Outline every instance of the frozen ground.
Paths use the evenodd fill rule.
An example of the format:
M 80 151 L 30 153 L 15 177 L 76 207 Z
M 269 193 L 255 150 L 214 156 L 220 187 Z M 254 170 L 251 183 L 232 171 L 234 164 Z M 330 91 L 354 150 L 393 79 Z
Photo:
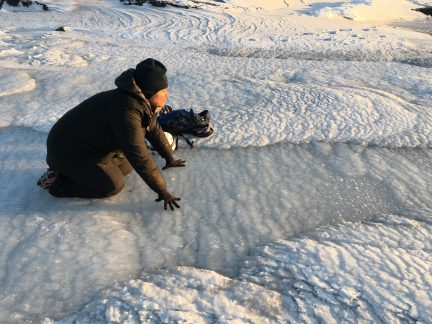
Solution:
M 125 6 L 116 1 L 86 1 L 58 1 L 51 12 L 0 12 L 0 151 L 1 206 L 0 245 L 0 318 L 6 322 L 75 321 L 83 323 L 157 321 L 222 322 L 238 319 L 242 321 L 431 322 L 432 279 L 431 238 L 432 197 L 431 192 L 432 95 L 430 19 L 406 9 L 427 3 L 392 0 L 392 17 L 358 16 L 359 12 L 389 3 L 385 1 L 304 1 L 256 1 L 246 6 L 246 1 L 233 1 L 217 6 L 204 5 L 198 10 Z M 168 103 L 175 108 L 210 109 L 216 135 L 198 143 L 198 149 L 181 148 L 176 155 L 187 160 L 187 168 L 165 172 L 171 190 L 183 198 L 180 210 L 169 214 L 153 201 L 155 196 L 135 174 L 128 177 L 126 190 L 109 200 L 54 199 L 34 185 L 44 168 L 46 132 L 63 113 L 93 93 L 112 88 L 114 77 L 148 56 L 160 59 L 168 66 L 171 96 Z M 66 25 L 66 33 L 52 31 Z

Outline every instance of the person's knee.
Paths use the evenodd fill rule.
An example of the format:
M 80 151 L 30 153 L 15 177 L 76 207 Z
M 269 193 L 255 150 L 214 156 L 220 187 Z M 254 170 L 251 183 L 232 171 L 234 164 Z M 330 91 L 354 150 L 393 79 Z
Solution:
M 104 197 L 110 197 L 115 195 L 119 193 L 123 190 L 125 186 L 125 182 L 123 178 L 118 177 L 114 179 L 111 180 L 113 180 L 111 185 L 106 187 L 101 190 L 101 196 Z
M 49 192 L 52 196 L 59 197 L 70 197 L 93 198 L 105 198 L 113 196 L 121 192 L 125 186 L 125 181 L 121 178 L 117 178 L 104 184 L 99 184 L 96 186 L 92 185 L 86 186 L 86 185 L 74 182 L 75 183 L 64 183 L 64 186 L 61 185 L 50 188 Z
M 123 175 L 124 176 L 128 175 L 132 170 L 133 169 L 130 163 L 125 156 L 122 151 L 116 151 L 113 156 L 112 160 L 119 168 Z
M 133 169 L 133 168 L 130 163 L 129 163 L 127 159 L 125 159 L 124 163 L 122 163 L 119 167 L 121 171 L 124 176 L 128 175 Z

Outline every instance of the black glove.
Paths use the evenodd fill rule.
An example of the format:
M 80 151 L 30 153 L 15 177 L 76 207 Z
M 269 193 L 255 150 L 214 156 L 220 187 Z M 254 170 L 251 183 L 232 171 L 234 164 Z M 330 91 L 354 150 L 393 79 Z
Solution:
M 177 159 L 178 160 L 174 159 L 167 161 L 166 160 L 166 165 L 161 169 L 163 170 L 167 169 L 171 167 L 185 167 L 185 160 Z
M 181 198 L 179 198 L 172 196 L 169 192 L 165 190 L 164 192 L 160 193 L 159 194 L 158 198 L 154 201 L 159 202 L 163 200 L 164 200 L 164 209 L 167 210 L 167 205 L 169 205 L 171 210 L 174 211 L 174 206 L 178 208 L 180 208 L 180 207 L 177 202 L 181 200 Z

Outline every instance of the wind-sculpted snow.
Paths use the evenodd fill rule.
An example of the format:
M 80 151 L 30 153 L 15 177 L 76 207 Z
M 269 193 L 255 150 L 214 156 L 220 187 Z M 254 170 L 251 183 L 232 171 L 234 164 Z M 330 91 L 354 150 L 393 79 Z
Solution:
M 291 322 L 301 323 L 328 322 L 346 323 L 369 322 L 389 322 L 396 323 L 419 322 L 426 323 L 432 321 L 432 230 L 431 219 L 411 219 L 405 216 L 386 215 L 372 221 L 353 224 L 348 223 L 320 228 L 290 240 L 279 241 L 256 249 L 242 264 L 239 277 L 229 278 L 210 271 L 181 267 L 145 275 L 106 291 L 97 299 L 85 307 L 82 311 L 67 318 L 63 323 L 96 323 L 117 322 L 140 323 L 145 322 L 160 323 L 184 321 L 198 323 L 237 321 L 258 323 Z
M 337 18 L 314 17 L 314 10 L 331 6 L 339 11 L 344 1 L 234 0 L 220 6 L 203 6 L 198 10 L 126 6 L 115 0 L 57 0 L 51 12 L 0 12 L 0 207 L 0 322 L 41 322 L 46 318 L 93 323 L 98 321 L 203 322 L 332 322 L 431 322 L 431 227 L 432 95 L 430 27 L 417 25 L 427 21 L 389 26 Z M 134 172 L 126 178 L 126 188 L 116 196 L 105 200 L 55 199 L 34 184 L 46 168 L 46 136 L 53 123 L 68 110 L 95 93 L 113 88 L 115 77 L 147 57 L 154 57 L 167 65 L 170 93 L 168 104 L 175 108 L 209 109 L 216 134 L 198 142 L 194 150 L 181 145 L 175 156 L 187 160 L 186 167 L 162 171 L 171 193 L 182 198 L 179 211 L 166 212 L 146 184 Z M 402 1 L 392 1 L 392 8 L 397 11 Z M 63 25 L 66 32 L 53 31 Z
M 323 142 L 341 142 L 378 145 L 388 147 L 399 147 L 403 146 L 414 147 L 421 146 L 426 147 L 432 145 L 432 116 L 428 108 L 414 106 L 392 95 L 369 89 L 343 88 L 332 88 L 315 85 L 305 85 L 289 83 L 239 79 L 231 82 L 236 83 L 231 94 L 233 108 L 215 112 L 215 136 L 203 142 L 203 146 L 212 146 L 228 148 L 234 146 L 262 146 L 282 142 L 296 143 Z M 260 94 L 259 99 L 251 100 L 251 93 L 256 98 Z M 230 86 L 222 85 L 225 90 Z
M 280 143 L 308 143 L 312 142 L 349 143 L 387 147 L 430 147 L 432 142 L 432 113 L 428 107 L 432 98 L 430 78 L 427 78 L 428 69 L 410 67 L 399 64 L 384 65 L 373 63 L 342 64 L 329 62 L 324 66 L 308 61 L 269 60 L 245 58 L 221 58 L 209 64 L 208 57 L 198 53 L 173 57 L 160 51 L 159 55 L 167 55 L 166 63 L 170 70 L 171 98 L 169 104 L 175 108 L 193 108 L 197 111 L 208 109 L 211 113 L 215 134 L 211 137 L 197 142 L 200 147 L 219 148 L 262 146 Z M 113 81 L 123 70 L 128 68 L 127 61 L 110 61 L 112 69 L 100 79 L 100 69 L 68 70 L 60 73 L 47 71 L 43 73 L 33 70 L 26 73 L 32 80 L 34 90 L 0 97 L 0 101 L 4 107 L 2 125 L 29 126 L 46 132 L 59 117 L 78 103 L 96 92 L 112 88 Z M 1 73 L 10 85 L 22 81 L 10 70 L 6 69 Z M 187 74 L 190 60 L 194 60 L 195 68 L 200 74 Z M 364 73 L 365 69 L 377 72 Z M 236 67 L 227 69 L 226 64 Z M 17 97 L 21 104 L 16 106 Z M 198 86 L 191 88 L 192 83 Z M 130 54 L 136 56 L 135 51 Z
M 34 13 L 31 20 L 20 22 L 20 27 L 28 29 L 41 28 L 46 32 L 53 31 L 60 26 L 68 26 L 82 38 L 90 36 L 109 39 L 118 44 L 128 41 L 130 46 L 186 47 L 211 48 L 211 52 L 220 55 L 242 55 L 255 57 L 332 59 L 362 61 L 397 61 L 410 62 L 431 67 L 431 54 L 426 40 L 425 45 L 411 43 L 408 39 L 401 41 L 398 31 L 383 26 L 350 24 L 349 22 L 339 22 L 336 28 L 329 24 L 316 24 L 314 18 L 305 16 L 294 19 L 292 15 L 274 12 L 266 15 L 258 15 L 219 10 L 210 8 L 205 10 L 178 10 L 174 8 L 153 8 L 149 6 L 139 7 L 99 2 L 98 6 L 83 5 L 77 7 L 74 11 Z M 0 25 L 8 29 L 15 24 L 13 13 L 3 13 Z M 415 38 L 423 38 L 418 35 L 411 35 Z
M 334 320 L 338 322 L 390 322 L 395 323 L 418 322 L 426 323 L 432 321 L 432 265 L 431 214 L 424 218 L 389 215 L 359 224 L 345 224 L 334 227 L 326 227 L 289 241 L 282 241 L 257 249 L 242 266 L 240 278 L 279 292 L 291 301 L 292 312 L 297 315 L 300 321 L 310 322 L 315 318 L 325 321 Z
M 209 109 L 213 117 L 215 136 L 198 144 L 203 147 L 220 148 L 261 146 L 278 143 L 342 142 L 389 147 L 431 147 L 431 120 L 430 106 L 432 82 L 430 76 L 431 53 L 422 35 L 407 33 L 407 40 L 401 40 L 400 35 L 392 29 L 374 26 L 368 27 L 352 25 L 329 29 L 326 25 L 309 25 L 313 18 L 275 14 L 271 16 L 216 10 L 184 10 L 129 6 L 107 3 L 98 6 L 84 5 L 67 12 L 32 13 L 32 21 L 20 20 L 17 27 L 11 28 L 15 19 L 13 13 L 2 13 L 0 40 L 0 54 L 3 68 L 0 75 L 9 89 L 0 98 L 3 108 L 1 126 L 24 126 L 47 131 L 62 114 L 94 93 L 112 88 L 114 79 L 124 70 L 133 66 L 146 56 L 156 56 L 168 66 L 171 94 L 170 104 L 175 108 Z M 13 79 L 15 69 L 24 69 L 30 80 L 26 82 L 19 74 Z M 404 62 L 419 65 L 423 68 L 400 63 L 382 63 L 387 61 Z M 62 25 L 66 26 L 66 33 L 52 31 Z M 415 44 L 409 41 L 411 36 L 419 40 Z M 24 88 L 14 86 L 21 82 Z
M 138 279 L 132 280 L 124 286 L 106 292 L 102 298 L 95 301 L 86 307 L 82 312 L 60 322 L 71 323 L 82 324 L 115 322 L 120 323 L 175 323 L 179 322 L 192 323 L 223 323 L 232 321 L 242 323 L 264 323 L 285 322 L 288 318 L 285 307 L 284 298 L 278 293 L 251 283 L 228 278 L 211 271 L 183 267 L 167 271 L 163 271 Z
M 413 20 L 421 18 L 418 12 L 411 10 L 422 4 L 426 5 L 426 2 L 423 2 L 415 0 L 404 0 L 400 1 L 396 0 L 391 1 L 375 0 L 361 0 L 318 2 L 305 0 L 311 3 L 307 8 L 300 9 L 299 11 L 311 15 L 331 18 L 343 18 L 358 21 L 385 21 L 402 19 Z

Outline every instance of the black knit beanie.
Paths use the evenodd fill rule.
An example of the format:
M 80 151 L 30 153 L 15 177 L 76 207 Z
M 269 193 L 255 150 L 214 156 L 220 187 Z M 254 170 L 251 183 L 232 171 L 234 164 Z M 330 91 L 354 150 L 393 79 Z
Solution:
M 135 81 L 142 91 L 147 99 L 150 99 L 153 95 L 159 91 L 168 87 L 168 81 L 166 75 L 167 68 L 160 62 L 152 58 L 148 58 L 137 65 L 135 70 L 134 77 Z

